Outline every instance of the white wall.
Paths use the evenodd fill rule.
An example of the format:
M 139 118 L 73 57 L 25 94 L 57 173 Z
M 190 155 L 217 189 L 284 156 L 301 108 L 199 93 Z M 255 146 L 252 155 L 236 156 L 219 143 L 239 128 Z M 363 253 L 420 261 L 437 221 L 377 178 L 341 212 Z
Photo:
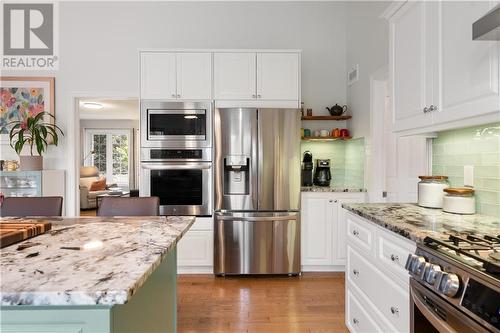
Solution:
M 90 97 L 138 97 L 138 50 L 146 48 L 287 48 L 302 49 L 302 97 L 306 107 L 312 107 L 316 113 L 325 113 L 324 107 L 333 103 L 346 104 L 345 72 L 346 68 L 346 3 L 340 2 L 184 2 L 60 2 L 60 69 L 56 72 L 3 72 L 2 75 L 56 75 L 56 111 L 57 123 L 68 134 L 75 120 L 71 102 L 73 96 Z M 74 150 L 75 142 L 69 142 L 67 137 L 62 140 L 60 147 L 51 147 L 45 159 L 46 168 L 67 169 L 66 210 L 71 215 L 75 210 L 75 179 L 74 170 L 78 155 Z M 0 159 L 10 154 L 8 146 L 1 146 Z
M 347 47 L 346 52 L 347 70 L 351 69 L 355 64 L 359 64 L 359 71 L 360 75 L 359 80 L 347 89 L 347 96 L 348 102 L 353 118 L 348 123 L 352 135 L 356 137 L 369 136 L 370 132 L 370 76 L 379 69 L 388 64 L 388 51 L 389 45 L 388 24 L 386 20 L 379 18 L 379 15 L 389 6 L 389 2 L 369 1 L 362 2 L 351 2 L 347 7 L 347 28 L 346 33 Z

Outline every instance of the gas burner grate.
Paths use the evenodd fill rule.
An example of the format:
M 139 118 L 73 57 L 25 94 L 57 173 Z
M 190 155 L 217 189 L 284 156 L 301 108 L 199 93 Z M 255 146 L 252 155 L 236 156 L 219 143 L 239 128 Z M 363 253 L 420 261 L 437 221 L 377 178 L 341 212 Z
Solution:
M 427 237 L 423 240 L 426 245 L 436 249 L 440 247 L 450 250 L 455 253 L 454 257 L 466 264 L 474 266 L 474 262 L 470 260 L 476 261 L 478 266 L 481 266 L 488 273 L 496 275 L 500 274 L 500 262 L 486 254 L 486 258 L 480 255 L 479 251 L 485 251 L 491 253 L 497 253 L 500 248 L 500 238 L 497 236 L 486 236 L 480 237 L 472 235 L 460 236 L 454 235 L 450 235 L 448 240 L 439 240 L 431 237 Z M 446 254 L 451 255 L 450 251 L 445 251 Z

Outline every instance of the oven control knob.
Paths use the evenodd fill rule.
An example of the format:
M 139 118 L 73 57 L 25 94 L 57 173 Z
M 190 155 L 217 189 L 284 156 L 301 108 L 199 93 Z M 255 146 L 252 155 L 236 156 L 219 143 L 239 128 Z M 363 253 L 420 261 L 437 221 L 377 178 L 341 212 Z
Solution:
M 426 262 L 425 258 L 421 256 L 419 256 L 415 261 L 412 267 L 412 273 L 413 273 L 417 276 L 422 276 L 425 270 Z
M 460 288 L 460 282 L 459 278 L 456 274 L 450 273 L 443 273 L 443 276 L 439 285 L 439 291 L 445 295 L 449 297 L 455 297 L 457 294 Z
M 424 278 L 427 283 L 431 285 L 434 285 L 442 273 L 441 268 L 440 266 L 432 263 L 426 272 Z
M 418 256 L 415 255 L 410 253 L 407 258 L 407 260 L 405 265 L 405 269 L 410 272 L 411 272 L 412 268 L 413 262 L 418 259 Z

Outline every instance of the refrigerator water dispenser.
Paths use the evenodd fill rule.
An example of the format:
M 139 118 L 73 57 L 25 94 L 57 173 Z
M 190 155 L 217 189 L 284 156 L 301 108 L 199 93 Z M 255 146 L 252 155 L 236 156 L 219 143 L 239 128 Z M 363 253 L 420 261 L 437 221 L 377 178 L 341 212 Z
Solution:
M 224 158 L 224 195 L 249 195 L 249 168 L 250 162 L 248 157 L 244 156 L 238 156 L 232 155 Z

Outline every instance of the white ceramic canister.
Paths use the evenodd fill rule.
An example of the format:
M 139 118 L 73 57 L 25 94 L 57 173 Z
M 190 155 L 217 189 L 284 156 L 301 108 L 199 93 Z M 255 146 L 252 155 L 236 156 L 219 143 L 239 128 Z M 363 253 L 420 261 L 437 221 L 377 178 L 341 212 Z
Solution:
M 419 176 L 420 180 L 418 184 L 418 205 L 423 207 L 432 208 L 443 208 L 443 199 L 445 194 L 443 190 L 450 187 L 447 176 Z
M 476 210 L 476 203 L 474 194 L 474 190 L 471 188 L 448 188 L 444 190 L 445 194 L 443 201 L 443 211 L 451 213 L 460 214 L 475 214 Z

